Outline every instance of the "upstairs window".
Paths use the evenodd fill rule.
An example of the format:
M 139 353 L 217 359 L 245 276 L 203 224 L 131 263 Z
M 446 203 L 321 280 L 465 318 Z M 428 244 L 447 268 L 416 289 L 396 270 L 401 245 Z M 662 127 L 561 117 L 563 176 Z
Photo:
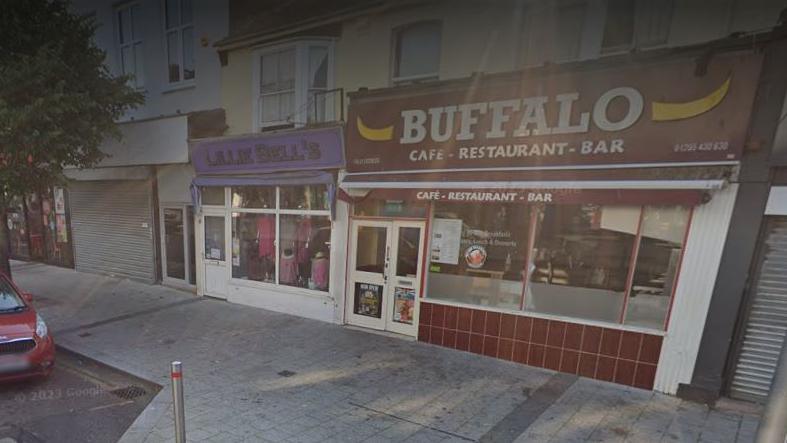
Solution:
M 607 53 L 630 50 L 634 48 L 644 48 L 656 46 L 667 43 L 673 11 L 673 0 L 607 0 L 607 11 L 602 44 L 602 51 Z
M 117 28 L 117 39 L 119 51 L 120 70 L 122 74 L 131 76 L 130 83 L 135 87 L 140 88 L 144 86 L 144 65 L 143 61 L 142 20 L 140 13 L 140 6 L 137 4 L 127 4 L 116 10 Z
M 193 80 L 195 76 L 194 43 L 193 12 L 191 0 L 165 0 L 165 38 L 168 68 L 168 83 L 176 83 Z
M 302 126 L 306 124 L 326 122 L 333 118 L 331 94 L 331 46 L 329 42 L 300 42 L 293 45 L 260 51 L 258 57 L 258 63 L 255 68 L 258 101 L 255 120 L 256 127 L 261 130 L 268 130 Z
M 398 28 L 394 33 L 394 54 L 392 78 L 393 83 L 397 84 L 417 81 L 436 80 L 439 76 L 441 37 L 441 23 L 436 21 L 428 21 L 415 23 Z

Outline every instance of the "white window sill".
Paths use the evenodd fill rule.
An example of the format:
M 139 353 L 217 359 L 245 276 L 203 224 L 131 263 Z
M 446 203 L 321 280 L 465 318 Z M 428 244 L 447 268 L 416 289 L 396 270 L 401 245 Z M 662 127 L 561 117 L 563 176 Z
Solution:
M 252 289 L 281 292 L 279 293 L 299 295 L 324 300 L 326 299 L 333 300 L 330 290 L 326 291 L 314 290 L 306 288 L 296 287 L 284 285 L 278 285 L 274 283 L 270 283 L 236 278 L 230 278 L 230 284 L 244 287 Z
M 162 89 L 162 93 L 164 94 L 176 92 L 189 89 L 192 89 L 196 87 L 196 81 L 191 80 L 187 82 L 173 83 L 167 85 Z

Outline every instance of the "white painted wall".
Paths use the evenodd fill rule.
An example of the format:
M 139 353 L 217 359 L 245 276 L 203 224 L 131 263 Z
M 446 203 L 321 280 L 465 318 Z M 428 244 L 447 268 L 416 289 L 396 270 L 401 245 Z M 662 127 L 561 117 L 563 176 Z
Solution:
M 726 189 L 714 192 L 710 202 L 695 208 L 688 236 L 667 332 L 664 339 L 654 385 L 655 390 L 671 394 L 675 394 L 680 383 L 689 383 L 692 376 L 709 307 L 738 189 L 738 184 L 731 184 Z
M 108 167 L 134 165 L 147 165 L 177 163 L 187 163 L 189 159 L 188 144 L 188 124 L 186 115 L 181 115 L 152 120 L 123 122 L 118 126 L 123 136 L 119 141 L 113 138 L 105 139 L 100 148 L 108 157 L 101 161 L 100 167 Z
M 174 164 L 172 165 L 163 165 L 157 167 L 157 178 L 159 198 L 160 204 L 175 203 L 180 203 L 191 204 L 190 184 L 195 174 L 192 164 Z

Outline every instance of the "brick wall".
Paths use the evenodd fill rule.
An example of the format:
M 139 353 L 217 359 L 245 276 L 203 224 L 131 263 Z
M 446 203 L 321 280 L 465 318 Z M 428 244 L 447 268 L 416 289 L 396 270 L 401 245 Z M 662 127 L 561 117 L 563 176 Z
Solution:
M 652 389 L 662 343 L 661 336 L 531 317 L 487 311 L 479 309 L 461 308 L 431 303 L 421 300 L 418 340 L 446 347 L 572 374 L 648 389 Z

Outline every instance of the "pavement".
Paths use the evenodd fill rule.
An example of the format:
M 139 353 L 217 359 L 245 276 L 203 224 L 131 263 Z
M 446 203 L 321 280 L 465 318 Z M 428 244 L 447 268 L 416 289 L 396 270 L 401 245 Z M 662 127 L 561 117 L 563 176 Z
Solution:
M 97 442 L 113 442 L 119 439 L 157 393 L 160 387 L 59 348 L 56 357 L 57 365 L 51 376 L 44 380 L 35 379 L 0 386 L 0 443 Z
M 99 276 L 41 264 L 13 262 L 13 278 L 22 288 L 33 293 L 39 310 L 46 319 L 59 345 L 164 387 L 122 437 L 121 442 L 174 442 L 168 363 L 174 360 L 183 361 L 188 440 L 209 442 L 280 441 L 299 442 L 346 441 L 469 442 L 574 442 L 597 441 L 628 442 L 753 442 L 759 420 L 757 408 L 730 402 L 723 408 L 712 408 L 658 393 L 563 374 L 422 343 L 220 301 L 161 286 Z

